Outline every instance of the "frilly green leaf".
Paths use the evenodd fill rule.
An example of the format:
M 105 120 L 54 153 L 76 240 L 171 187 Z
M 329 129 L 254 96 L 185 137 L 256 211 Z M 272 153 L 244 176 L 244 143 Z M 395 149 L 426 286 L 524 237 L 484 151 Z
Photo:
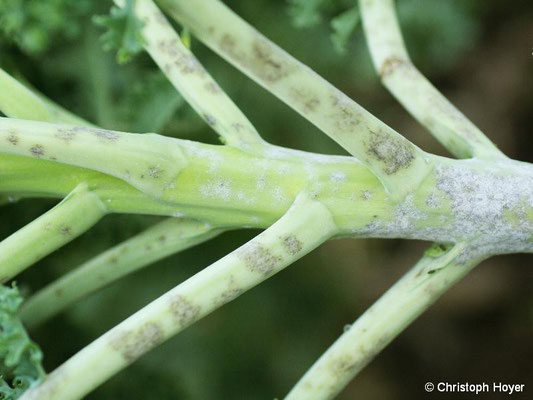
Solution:
M 38 384 L 43 380 L 45 374 L 41 364 L 42 358 L 42 353 L 38 346 L 30 340 L 22 324 L 17 315 L 17 311 L 22 301 L 16 286 L 8 287 L 0 285 L 0 400 L 14 400 L 21 396 L 23 392 L 29 388 Z
M 127 62 L 143 50 L 144 40 L 141 30 L 143 26 L 143 22 L 138 19 L 134 12 L 135 4 L 135 0 L 126 0 L 124 7 L 120 8 L 116 7 L 112 7 L 109 15 L 105 16 L 95 16 L 93 19 L 94 23 L 108 29 L 101 37 L 104 50 L 108 51 L 117 50 L 117 61 L 122 64 Z

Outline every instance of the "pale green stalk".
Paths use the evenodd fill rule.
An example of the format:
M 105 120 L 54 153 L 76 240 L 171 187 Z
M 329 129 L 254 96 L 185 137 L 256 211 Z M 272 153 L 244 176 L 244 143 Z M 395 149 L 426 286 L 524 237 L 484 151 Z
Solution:
M 31 119 L 43 121 L 54 121 L 54 117 L 51 111 L 45 102 L 38 96 L 25 86 L 19 82 L 0 68 L 0 109 L 5 115 L 16 118 L 25 119 Z
M 359 0 L 361 14 L 368 44 L 374 65 L 383 83 L 402 105 L 444 145 L 451 153 L 460 158 L 478 157 L 483 158 L 506 157 L 480 130 L 446 99 L 420 72 L 412 63 L 406 49 L 397 20 L 393 0 Z
M 88 295 L 133 272 L 163 258 L 206 241 L 220 234 L 222 230 L 214 230 L 209 224 L 187 219 L 170 218 L 157 224 L 128 240 L 98 255 L 39 291 L 23 304 L 18 313 L 26 326 L 35 326 L 47 320 Z
M 367 111 L 339 90 L 263 36 L 218 0 L 160 0 L 159 3 L 175 18 L 190 29 L 193 34 L 243 72 L 286 103 L 319 128 L 372 170 L 384 185 L 390 195 L 397 199 L 416 189 L 430 169 L 425 153 Z
M 0 109 L 7 117 L 40 121 L 57 122 L 80 125 L 90 125 L 90 124 L 47 99 L 39 93 L 33 91 L 29 88 L 15 79 L 0 68 Z
M 186 162 L 180 149 L 172 139 L 155 134 L 127 134 L 90 127 L 53 124 L 7 118 L 0 118 L 0 153 L 15 154 L 60 162 L 91 169 L 111 175 L 123 180 L 142 191 L 156 197 L 163 197 L 165 191 L 172 188 L 172 184 Z
M 328 209 L 319 202 L 311 200 L 301 194 L 287 214 L 265 231 L 249 242 L 192 277 L 154 301 L 115 327 L 82 350 L 49 375 L 39 387 L 29 389 L 20 399 L 25 400 L 74 400 L 82 397 L 151 349 L 179 332 L 194 322 L 268 278 L 307 253 L 335 234 L 337 229 Z
M 478 264 L 484 257 L 468 258 L 466 244 L 458 244 L 448 250 L 439 251 L 432 249 L 405 275 L 393 286 L 348 329 L 340 337 L 315 363 L 287 395 L 284 400 L 321 400 L 332 399 L 385 347 L 443 294 Z
M 79 184 L 77 188 L 61 202 L 49 211 L 12 235 L 0 242 L 0 282 L 5 282 L 44 257 L 80 235 L 90 228 L 102 217 L 108 212 L 97 195 L 88 188 L 86 184 Z
M 146 50 L 175 87 L 187 101 L 197 112 L 224 140 L 229 145 L 238 147 L 254 145 L 263 145 L 263 140 L 252 125 L 244 115 L 203 67 L 193 54 L 183 43 L 179 36 L 168 22 L 165 17 L 151 0 L 136 0 L 135 5 L 135 12 L 137 16 L 144 24 L 142 30 Z M 118 0 L 115 2 L 122 6 L 125 2 Z

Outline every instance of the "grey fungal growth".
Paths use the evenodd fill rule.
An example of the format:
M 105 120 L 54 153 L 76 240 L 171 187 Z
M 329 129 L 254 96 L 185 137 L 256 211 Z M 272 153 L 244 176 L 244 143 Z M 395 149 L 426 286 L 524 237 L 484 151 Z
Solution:
M 40 157 L 44 156 L 44 147 L 38 143 L 30 148 L 30 152 L 32 155 L 33 156 L 37 158 L 42 158 Z
M 281 257 L 274 254 L 269 249 L 258 243 L 251 242 L 246 244 L 240 249 L 238 251 L 237 255 L 245 264 L 249 270 L 265 275 L 271 274 L 281 260 Z
M 283 247 L 288 254 L 292 256 L 296 255 L 302 250 L 303 246 L 301 241 L 293 235 L 288 235 L 290 236 L 287 236 L 282 239 L 282 243 Z
M 193 303 L 184 296 L 179 295 L 174 298 L 170 301 L 170 311 L 177 320 L 182 328 L 189 325 L 197 319 L 199 315 L 201 310 L 200 306 Z
M 392 137 L 388 134 L 387 134 L 378 130 L 376 131 L 372 131 L 372 133 L 368 147 L 367 154 L 380 161 L 384 164 L 385 168 L 384 169 L 385 173 L 391 175 L 399 171 L 399 170 L 408 168 L 415 157 L 413 153 L 413 148 L 408 142 Z
M 127 362 L 132 362 L 151 349 L 157 346 L 165 339 L 162 331 L 158 324 L 151 322 L 147 322 L 135 331 L 120 332 L 111 339 L 110 342 L 111 347 L 122 355 Z

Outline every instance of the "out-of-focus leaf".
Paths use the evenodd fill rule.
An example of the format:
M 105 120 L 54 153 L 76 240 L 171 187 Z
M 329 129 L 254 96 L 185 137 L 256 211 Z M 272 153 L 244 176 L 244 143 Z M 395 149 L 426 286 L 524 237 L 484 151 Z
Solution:
M 316 25 L 322 21 L 322 13 L 324 5 L 330 0 L 289 0 L 290 5 L 289 9 L 289 13 L 293 19 L 293 23 L 298 27 L 310 27 Z
M 97 16 L 92 19 L 98 25 L 107 28 L 107 32 L 103 34 L 101 38 L 104 50 L 108 51 L 117 50 L 117 61 L 120 63 L 125 63 L 131 60 L 137 54 L 143 50 L 144 41 L 141 31 L 143 24 L 137 17 L 134 12 L 135 0 L 126 0 L 124 7 L 120 8 L 116 7 L 112 7 L 108 16 Z
M 360 16 L 359 11 L 357 7 L 353 7 L 353 8 L 344 12 L 331 20 L 331 26 L 333 30 L 331 37 L 333 44 L 335 48 L 339 53 L 343 53 L 345 51 L 346 45 L 351 36 L 358 25 L 360 21 Z
M 52 43 L 58 39 L 72 39 L 77 37 L 81 30 L 81 17 L 90 14 L 92 5 L 90 0 L 42 0 L 38 1 L 24 0 L 0 0 L 0 35 L 6 40 L 17 45 L 25 53 L 31 55 L 38 55 L 48 50 Z
M 158 69 L 144 74 L 143 79 L 135 81 L 124 95 L 124 99 L 121 106 L 123 118 L 128 120 L 128 125 L 130 129 L 136 132 L 160 132 L 169 121 L 178 109 L 185 104 L 183 99 L 162 73 Z

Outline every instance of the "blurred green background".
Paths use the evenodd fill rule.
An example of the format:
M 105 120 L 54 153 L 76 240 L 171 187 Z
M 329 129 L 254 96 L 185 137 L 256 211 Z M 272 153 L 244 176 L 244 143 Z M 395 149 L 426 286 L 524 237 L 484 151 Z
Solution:
M 400 277 L 421 255 L 428 243 L 400 240 L 336 240 L 327 243 L 275 277 L 237 299 L 142 358 L 86 398 L 91 400 L 134 399 L 279 399 L 348 325 Z M 102 51 L 98 38 L 102 31 L 90 21 L 93 14 L 106 14 L 112 2 L 80 0 L 27 1 L 0 0 L 0 66 L 72 111 L 104 127 L 139 132 L 155 131 L 168 135 L 217 144 L 217 137 L 183 102 L 145 54 L 124 65 L 116 65 L 113 54 Z M 531 256 L 515 255 L 488 259 L 410 327 L 347 387 L 338 399 L 429 399 L 422 386 L 428 381 L 526 383 L 526 393 L 512 398 L 530 398 L 533 390 L 533 273 Z M 533 3 L 529 0 L 397 0 L 408 48 L 420 69 L 509 156 L 533 163 L 531 132 L 533 109 Z M 382 88 L 373 72 L 360 24 L 354 30 L 342 53 L 331 39 L 330 20 L 354 6 L 354 0 L 295 0 L 226 0 L 227 4 L 261 31 L 426 151 L 448 155 Z M 43 349 L 48 372 L 117 323 L 158 296 L 251 238 L 256 232 L 242 230 L 225 234 L 217 239 L 157 263 L 88 298 L 29 334 Z M 266 140 L 283 146 L 328 154 L 345 154 L 343 150 L 295 113 L 193 39 L 192 49 L 254 124 Z M 107 217 L 88 233 L 36 265 L 16 279 L 27 295 L 89 258 L 131 236 L 157 221 L 156 217 L 117 215 Z M 0 238 L 4 238 L 53 206 L 54 200 L 26 200 L 0 208 Z M 504 396 L 486 394 L 483 399 L 496 399 Z M 459 393 L 449 398 L 468 398 Z

